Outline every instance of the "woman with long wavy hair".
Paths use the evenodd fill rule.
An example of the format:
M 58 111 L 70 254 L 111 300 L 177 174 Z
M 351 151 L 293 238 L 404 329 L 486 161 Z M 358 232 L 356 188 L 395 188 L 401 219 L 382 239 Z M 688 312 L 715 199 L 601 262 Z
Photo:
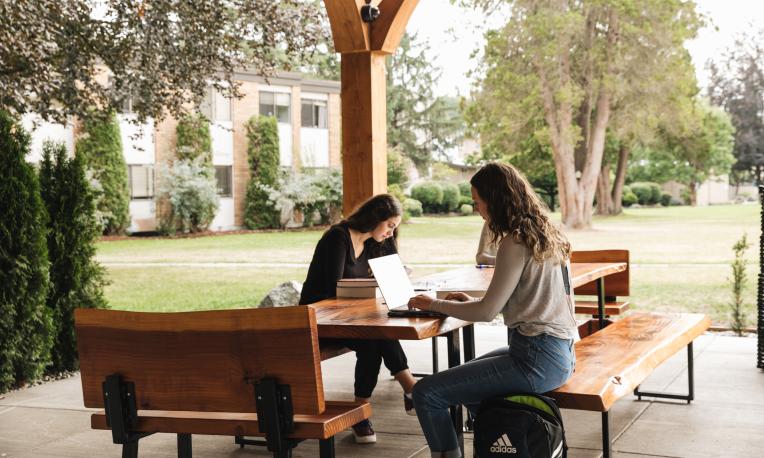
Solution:
M 482 299 L 473 298 L 464 293 L 451 293 L 443 300 L 435 300 L 428 296 L 420 295 L 410 299 L 410 307 L 441 312 L 460 319 L 476 322 L 491 321 L 501 312 L 510 335 L 509 344 L 462 365 L 424 378 L 417 383 L 413 392 L 414 406 L 433 457 L 459 458 L 461 454 L 448 410 L 448 406 L 462 404 L 474 411 L 485 398 L 513 393 L 544 393 L 563 385 L 572 374 L 575 366 L 574 342 L 578 337 L 573 301 L 566 287 L 569 268 L 570 245 L 564 235 L 549 219 L 545 206 L 524 177 L 511 165 L 489 162 L 471 178 L 472 194 L 477 210 L 486 222 L 494 242 L 498 244 L 495 269 L 491 283 Z

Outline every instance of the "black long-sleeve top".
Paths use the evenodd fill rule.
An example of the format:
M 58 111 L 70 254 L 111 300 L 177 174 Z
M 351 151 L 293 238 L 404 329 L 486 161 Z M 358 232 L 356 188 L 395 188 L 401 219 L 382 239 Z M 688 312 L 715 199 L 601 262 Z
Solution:
M 356 259 L 347 223 L 340 223 L 327 230 L 317 244 L 300 297 L 300 305 L 315 303 L 328 298 L 335 297 L 337 281 L 344 278 L 367 278 L 373 276 L 367 260 L 372 258 L 396 253 L 395 243 L 390 239 L 384 241 L 380 243 L 371 238 L 365 241 L 363 252 Z

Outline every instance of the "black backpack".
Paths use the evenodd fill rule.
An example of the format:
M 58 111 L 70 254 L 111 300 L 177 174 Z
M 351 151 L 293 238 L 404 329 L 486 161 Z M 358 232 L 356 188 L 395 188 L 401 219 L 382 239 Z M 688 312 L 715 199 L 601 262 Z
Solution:
M 545 396 L 530 394 L 519 394 L 486 399 L 481 404 L 473 424 L 474 434 L 474 457 L 479 458 L 555 458 L 568 456 L 561 414 L 553 400 Z

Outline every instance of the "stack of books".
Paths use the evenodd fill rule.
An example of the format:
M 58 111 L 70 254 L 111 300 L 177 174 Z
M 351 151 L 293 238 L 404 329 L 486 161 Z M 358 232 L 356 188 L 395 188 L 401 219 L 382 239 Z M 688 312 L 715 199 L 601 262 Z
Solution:
M 337 284 L 336 293 L 336 297 L 353 298 L 370 298 L 381 297 L 377 282 L 374 278 L 355 278 L 351 279 L 341 279 Z

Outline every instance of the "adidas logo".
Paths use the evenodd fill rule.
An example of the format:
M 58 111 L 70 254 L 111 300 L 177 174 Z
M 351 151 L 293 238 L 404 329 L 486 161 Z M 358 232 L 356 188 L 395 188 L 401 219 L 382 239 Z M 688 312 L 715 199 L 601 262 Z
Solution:
M 512 454 L 516 454 L 517 452 L 516 448 L 512 444 L 509 438 L 505 432 L 501 437 L 500 437 L 491 445 L 490 450 L 491 453 Z

